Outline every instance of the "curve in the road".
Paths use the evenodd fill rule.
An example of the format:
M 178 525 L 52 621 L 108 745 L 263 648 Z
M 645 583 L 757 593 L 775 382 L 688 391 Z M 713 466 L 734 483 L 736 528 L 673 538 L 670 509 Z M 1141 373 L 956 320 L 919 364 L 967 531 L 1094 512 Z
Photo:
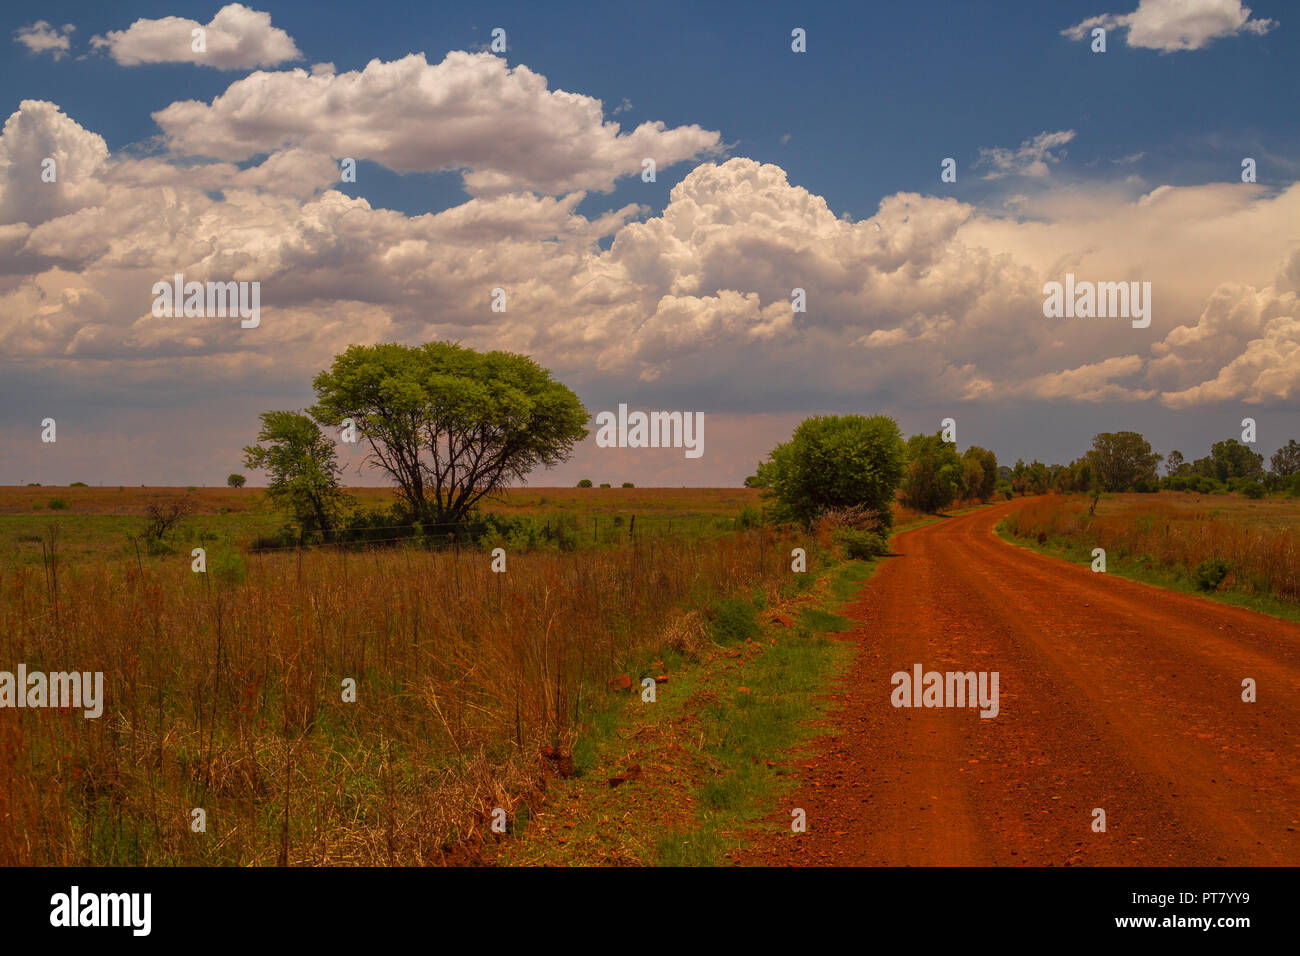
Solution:
M 1300 857 L 1300 626 L 1268 616 L 1137 583 L 1012 546 L 997 538 L 993 527 L 1021 502 L 1010 502 L 913 529 L 894 538 L 894 557 L 887 560 L 847 612 L 855 626 L 846 636 L 860 645 L 825 734 L 797 767 L 797 785 L 782 807 L 748 851 L 745 862 L 757 864 L 974 865 L 1297 865 Z M 902 708 L 891 705 L 891 675 L 920 663 L 926 671 L 997 671 L 1000 713 L 985 720 L 972 708 Z M 809 831 L 795 835 L 788 831 L 792 807 L 805 809 Z M 1254 678 L 1258 696 L 1254 704 L 1242 701 L 1242 679 Z M 1096 809 L 1105 810 L 1105 833 L 1095 830 Z

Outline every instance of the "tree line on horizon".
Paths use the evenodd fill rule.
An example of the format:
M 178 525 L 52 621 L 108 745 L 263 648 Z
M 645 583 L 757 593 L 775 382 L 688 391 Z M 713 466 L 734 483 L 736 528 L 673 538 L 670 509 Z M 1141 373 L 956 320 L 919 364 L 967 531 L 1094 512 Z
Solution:
M 263 412 L 257 443 L 244 448 L 246 467 L 267 471 L 270 498 L 296 519 L 302 530 L 329 540 L 364 540 L 371 532 L 458 529 L 486 521 L 477 504 L 541 466 L 550 467 L 570 458 L 573 446 L 587 436 L 588 413 L 574 392 L 527 356 L 499 351 L 481 353 L 453 343 L 433 342 L 414 347 L 391 343 L 349 347 L 312 380 L 316 403 L 305 411 Z M 1092 493 L 1094 503 L 1105 492 L 1155 492 L 1162 488 L 1206 492 L 1238 491 L 1255 498 L 1279 489 L 1300 496 L 1300 444 L 1293 439 L 1272 456 L 1270 472 L 1263 468 L 1263 456 L 1233 438 L 1214 443 L 1208 456 L 1189 462 L 1176 450 L 1169 455 L 1163 480 L 1157 471 L 1164 458 L 1136 431 L 1098 433 L 1085 453 L 1067 465 L 1018 462 L 1000 466 L 993 451 L 973 445 L 961 452 L 941 432 L 904 437 L 896 421 L 886 415 L 812 415 L 762 461 L 744 485 L 765 490 L 772 519 L 809 526 L 830 511 L 870 516 L 865 529 L 881 537 L 890 524 L 895 500 L 919 512 L 937 513 L 959 501 L 1060 491 Z M 398 501 L 386 510 L 366 512 L 341 488 L 335 443 L 326 428 L 351 429 L 366 452 L 362 465 L 385 474 L 396 485 Z M 232 487 L 244 483 L 241 475 L 230 475 Z
M 913 435 L 905 441 L 896 422 L 885 415 L 812 416 L 797 427 L 791 440 L 776 447 L 744 485 L 765 490 L 777 517 L 809 524 L 825 512 L 846 508 L 870 509 L 887 526 L 893 500 L 924 513 L 937 513 L 959 501 L 1053 492 L 1092 494 L 1094 505 L 1102 493 L 1155 492 L 1163 489 L 1212 493 L 1239 492 L 1255 499 L 1278 490 L 1300 498 L 1300 443 L 1293 439 L 1272 456 L 1269 471 L 1264 470 L 1264 457 L 1233 437 L 1213 444 L 1209 455 L 1189 463 L 1177 449 L 1165 460 L 1139 432 L 1126 431 L 1098 433 L 1087 451 L 1068 465 L 1016 462 L 1014 466 L 999 465 L 993 451 L 972 445 L 959 455 L 956 443 L 944 440 L 943 433 Z M 1166 461 L 1166 475 L 1161 479 L 1159 465 Z

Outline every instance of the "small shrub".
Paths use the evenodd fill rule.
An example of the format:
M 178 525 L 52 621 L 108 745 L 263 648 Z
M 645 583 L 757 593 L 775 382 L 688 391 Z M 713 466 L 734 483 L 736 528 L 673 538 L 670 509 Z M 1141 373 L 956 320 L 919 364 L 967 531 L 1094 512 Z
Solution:
M 155 497 L 145 507 L 141 536 L 149 542 L 160 542 L 174 532 L 178 530 L 183 519 L 194 512 L 195 504 L 188 494 L 180 498 L 167 499 Z M 172 553 L 169 548 L 160 553 Z
M 602 489 L 606 489 L 611 488 L 611 484 L 609 483 L 603 483 L 598 486 Z
M 222 551 L 210 556 L 208 564 L 208 572 L 212 574 L 219 580 L 227 584 L 237 584 L 244 581 L 247 571 L 246 564 L 242 556 L 237 551 Z
M 1262 484 L 1254 481 L 1243 486 L 1241 490 L 1242 494 L 1249 499 L 1254 500 L 1262 499 L 1265 495 L 1265 490 Z
M 86 483 L 78 481 L 71 483 L 70 487 L 87 487 Z
M 577 483 L 577 487 L 582 488 L 589 488 L 593 487 L 593 482 L 589 479 L 582 479 Z
M 1211 558 L 1203 561 L 1198 564 L 1193 574 L 1193 580 L 1199 589 L 1205 591 L 1212 591 L 1217 589 L 1226 577 L 1230 566 L 1223 559 Z
M 759 637 L 761 632 L 756 617 L 756 609 L 752 603 L 743 599 L 722 599 L 713 606 L 713 617 L 710 629 L 712 639 L 717 643 L 727 645 Z
M 295 547 L 298 542 L 298 537 L 296 532 L 291 526 L 285 525 L 272 535 L 257 534 L 252 540 L 250 546 L 253 551 L 264 551 Z
M 634 483 L 630 482 L 623 482 L 622 485 L 623 488 L 633 488 L 635 487 Z
M 51 510 L 66 510 L 68 507 L 67 500 L 60 498 L 54 498 L 49 501 L 47 506 Z
M 177 553 L 177 548 L 168 540 L 161 538 L 147 538 L 145 541 L 145 552 L 151 556 L 169 556 Z
M 366 509 L 358 508 L 347 515 L 334 530 L 334 540 L 352 543 L 392 543 L 397 540 L 411 538 L 418 534 L 415 526 L 411 524 L 399 503 L 394 503 L 385 508 Z
M 835 534 L 835 541 L 839 544 L 847 558 L 855 560 L 870 560 L 888 553 L 887 543 L 883 535 L 878 532 L 848 528 L 841 528 Z
M 735 522 L 735 526 L 740 529 L 748 530 L 756 528 L 762 525 L 762 516 L 759 510 L 751 506 L 746 506 L 737 517 Z

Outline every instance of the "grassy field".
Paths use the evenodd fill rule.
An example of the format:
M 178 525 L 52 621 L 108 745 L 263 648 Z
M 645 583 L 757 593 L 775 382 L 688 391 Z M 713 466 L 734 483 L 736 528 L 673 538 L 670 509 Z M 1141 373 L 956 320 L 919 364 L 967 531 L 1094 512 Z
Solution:
M 272 535 L 285 524 L 285 518 L 273 509 L 263 488 L 9 487 L 0 487 L 0 557 L 20 563 L 41 564 L 52 532 L 62 559 L 138 557 L 132 538 L 139 538 L 148 504 L 189 498 L 195 511 L 185 522 L 186 538 L 176 546 L 187 554 L 193 545 L 246 552 L 257 537 Z M 636 533 L 643 537 L 698 536 L 731 529 L 743 509 L 760 507 L 759 491 L 753 489 L 518 488 L 486 503 L 485 512 L 512 517 L 528 517 L 543 522 L 566 522 L 574 528 L 576 540 L 583 546 L 611 543 L 627 534 L 634 516 Z M 347 489 L 367 510 L 392 505 L 397 496 L 388 488 Z
M 1106 496 L 1100 499 L 1094 516 L 1087 514 L 1091 500 L 1084 495 L 1049 495 L 1032 500 L 1002 522 L 999 529 L 1006 538 L 1074 561 L 1091 562 L 1093 547 L 1106 550 L 1107 571 L 1167 587 L 1199 593 L 1289 619 L 1300 619 L 1300 502 L 1290 498 L 1268 498 L 1256 501 L 1233 495 L 1199 495 L 1176 492 Z
M 279 523 L 258 490 L 203 489 L 176 553 L 138 556 L 122 544 L 152 497 L 187 493 L 182 489 L 21 488 L 0 492 L 6 558 L 0 565 L 0 669 L 103 672 L 107 704 L 99 720 L 69 710 L 8 709 L 0 734 L 0 864 L 409 864 L 456 860 L 498 806 L 510 813 L 530 799 L 557 761 L 563 763 L 617 696 L 610 683 L 664 661 L 689 659 L 714 642 L 736 602 L 763 606 L 790 597 L 833 560 L 830 530 L 806 534 L 771 528 L 733 529 L 737 512 L 758 502 L 747 490 L 534 489 L 509 495 L 496 506 L 542 517 L 567 512 L 608 524 L 614 535 L 580 551 L 508 551 L 508 569 L 497 575 L 483 550 L 432 550 L 410 544 L 363 550 L 326 548 L 252 553 L 242 543 L 262 522 Z M 208 573 L 192 573 L 187 544 L 206 533 Z M 627 533 L 633 515 L 656 519 L 671 534 Z M 790 574 L 790 550 L 807 548 L 810 575 Z M 205 831 L 192 830 L 195 808 L 206 813 Z M 33 522 L 58 523 L 52 548 L 48 533 Z M 356 682 L 356 701 L 344 700 L 348 679 Z M 12 561 L 14 542 L 27 549 Z
M 780 798 L 790 785 L 789 756 L 816 732 L 815 720 L 831 706 L 825 686 L 852 658 L 853 644 L 831 640 L 827 633 L 846 628 L 848 622 L 832 612 L 863 585 L 878 562 L 849 561 L 835 564 L 798 594 L 775 605 L 743 600 L 729 602 L 711 627 L 712 645 L 700 661 L 682 661 L 671 657 L 660 663 L 670 679 L 659 686 L 653 704 L 631 693 L 607 709 L 583 742 L 576 777 L 551 782 L 546 805 L 534 813 L 525 808 L 512 820 L 508 837 L 490 843 L 490 860 L 505 865 L 725 865 L 745 842 L 746 833 Z

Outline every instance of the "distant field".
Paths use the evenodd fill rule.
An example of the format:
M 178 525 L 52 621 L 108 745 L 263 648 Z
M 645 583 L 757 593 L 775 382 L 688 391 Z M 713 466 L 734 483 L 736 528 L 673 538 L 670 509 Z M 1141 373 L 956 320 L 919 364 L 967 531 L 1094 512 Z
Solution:
M 722 514 L 759 504 L 759 490 L 747 488 L 617 488 L 527 487 L 507 490 L 501 498 L 486 503 L 487 510 L 511 513 L 534 513 L 559 509 L 611 514 L 621 512 Z M 186 487 L 118 487 L 0 486 L 0 515 L 28 514 L 48 510 L 50 500 L 63 499 L 67 504 L 67 512 L 107 515 L 140 515 L 151 498 L 185 495 Z M 216 514 L 225 509 L 232 513 L 261 513 L 269 510 L 264 488 L 203 487 L 190 490 L 198 506 L 198 513 Z M 392 488 L 347 488 L 348 492 L 370 507 L 397 500 Z
M 1252 500 L 1239 495 L 1211 495 L 1167 491 L 1154 494 L 1129 494 L 1103 497 L 1098 504 L 1097 518 L 1123 518 L 1132 516 L 1166 514 L 1173 521 L 1197 521 L 1222 517 L 1247 526 L 1256 526 L 1300 529 L 1300 499 L 1277 497 Z
M 137 533 L 149 502 L 191 496 L 195 506 L 194 514 L 186 520 L 187 533 L 196 541 L 209 541 L 236 549 L 246 548 L 257 535 L 269 535 L 286 523 L 284 517 L 273 509 L 264 489 L 145 487 L 0 487 L 0 556 L 16 556 L 21 563 L 39 562 L 51 528 L 55 529 L 61 558 L 135 556 L 128 538 Z M 484 510 L 509 516 L 558 517 L 577 519 L 583 538 L 608 535 L 616 517 L 627 523 L 635 515 L 642 534 L 672 534 L 674 530 L 700 532 L 715 527 L 719 518 L 735 516 L 747 507 L 762 506 L 756 489 L 664 488 L 556 488 L 530 487 L 509 490 L 499 498 L 485 503 Z M 346 490 L 370 510 L 397 500 L 390 488 L 351 488 Z
M 1185 589 L 1239 596 L 1256 609 L 1285 614 L 1300 603 L 1300 499 L 1270 498 L 1255 501 L 1235 495 L 1204 495 L 1175 492 L 1108 496 L 1100 499 L 1094 516 L 1088 516 L 1089 498 L 1083 495 L 1046 495 L 1031 501 L 1003 521 L 1002 529 L 1009 535 L 1076 560 L 1090 560 L 1092 547 L 1105 549 L 1109 571 L 1123 571 L 1136 578 Z M 1275 600 L 1289 607 L 1267 606 Z

